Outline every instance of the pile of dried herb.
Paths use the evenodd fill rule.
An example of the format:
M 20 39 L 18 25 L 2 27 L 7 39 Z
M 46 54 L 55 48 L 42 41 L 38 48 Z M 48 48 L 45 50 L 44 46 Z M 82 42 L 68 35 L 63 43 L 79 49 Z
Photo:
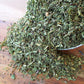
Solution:
M 27 11 L 24 17 L 19 20 L 18 22 L 13 24 L 8 32 L 7 38 L 5 42 L 3 44 L 2 42 L 1 48 L 4 44 L 5 45 L 8 47 L 9 51 L 12 56 L 12 58 L 15 62 L 14 61 L 13 67 L 17 67 L 22 73 L 27 74 L 31 74 L 33 79 L 36 79 L 38 74 L 45 74 L 46 78 L 49 78 L 54 77 L 57 79 L 66 78 L 69 80 L 73 80 L 77 77 L 76 75 L 80 70 L 80 68 L 84 61 L 82 57 L 78 57 L 70 55 L 61 54 L 57 52 L 57 49 L 62 48 L 60 49 L 68 48 L 79 45 L 84 43 L 84 27 L 83 29 L 84 23 L 84 1 L 82 0 L 28 0 Z M 34 73 L 34 77 L 33 75 Z

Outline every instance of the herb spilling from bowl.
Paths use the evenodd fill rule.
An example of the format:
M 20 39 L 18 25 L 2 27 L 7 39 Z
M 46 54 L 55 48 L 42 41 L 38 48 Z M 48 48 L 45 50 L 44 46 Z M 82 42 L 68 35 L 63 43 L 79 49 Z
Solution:
M 7 38 L 1 45 L 1 49 L 3 45 L 4 46 L 7 46 L 10 53 L 14 62 L 13 67 L 17 67 L 22 73 L 27 74 L 31 74 L 31 75 L 33 79 L 37 79 L 38 74 L 42 74 L 46 76 L 46 78 L 49 78 L 54 77 L 57 79 L 66 78 L 69 80 L 75 80 L 77 76 L 76 74 L 79 72 L 80 72 L 80 68 L 84 62 L 83 56 L 78 57 L 61 53 L 56 50 L 61 49 L 70 48 L 84 43 L 84 1 L 82 0 L 29 0 L 27 4 L 27 11 L 24 17 L 23 17 L 17 22 L 13 24 L 10 28 L 8 32 Z

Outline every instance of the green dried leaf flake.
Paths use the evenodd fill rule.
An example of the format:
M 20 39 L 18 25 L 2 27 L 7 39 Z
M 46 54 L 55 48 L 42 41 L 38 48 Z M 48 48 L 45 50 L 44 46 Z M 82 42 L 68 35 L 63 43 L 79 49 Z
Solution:
M 15 80 L 15 74 L 12 74 L 11 77 L 11 79 Z

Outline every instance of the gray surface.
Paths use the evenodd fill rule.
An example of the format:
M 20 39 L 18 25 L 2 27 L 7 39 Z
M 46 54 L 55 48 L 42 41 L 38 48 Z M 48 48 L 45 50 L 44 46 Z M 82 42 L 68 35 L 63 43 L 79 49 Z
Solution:
M 61 50 L 70 50 L 75 49 L 84 45 L 84 44 L 81 44 L 75 47 L 68 48 L 64 49 L 58 49 Z
M 27 0 L 0 0 L 0 4 L 8 5 L 8 6 L 18 9 L 22 11 L 26 11 L 26 4 Z
M 24 16 L 26 11 L 26 7 L 27 3 L 26 4 L 27 0 L 0 0 L 0 20 L 3 20 L 9 22 L 15 22 L 20 18 Z

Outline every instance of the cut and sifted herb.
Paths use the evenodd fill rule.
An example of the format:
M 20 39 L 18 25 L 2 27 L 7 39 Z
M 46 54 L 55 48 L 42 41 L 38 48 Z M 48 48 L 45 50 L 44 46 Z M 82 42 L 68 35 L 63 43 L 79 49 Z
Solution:
M 10 28 L 8 32 L 7 38 L 1 46 L 6 45 L 9 49 L 9 53 L 11 54 L 12 58 L 15 62 L 14 61 L 13 67 L 17 67 L 22 73 L 27 74 L 31 74 L 32 78 L 33 79 L 35 80 L 39 74 L 45 74 L 46 78 L 49 78 L 54 77 L 57 79 L 66 78 L 69 80 L 73 80 L 78 76 L 76 75 L 79 71 L 80 73 L 80 68 L 83 63 L 84 60 L 82 56 L 78 57 L 71 55 L 69 55 L 58 52 L 58 49 L 62 49 L 74 47 L 80 44 L 83 44 L 84 42 L 84 9 L 84 1 L 82 0 L 28 0 L 27 11 L 24 17 L 23 17 L 17 22 L 13 24 Z

